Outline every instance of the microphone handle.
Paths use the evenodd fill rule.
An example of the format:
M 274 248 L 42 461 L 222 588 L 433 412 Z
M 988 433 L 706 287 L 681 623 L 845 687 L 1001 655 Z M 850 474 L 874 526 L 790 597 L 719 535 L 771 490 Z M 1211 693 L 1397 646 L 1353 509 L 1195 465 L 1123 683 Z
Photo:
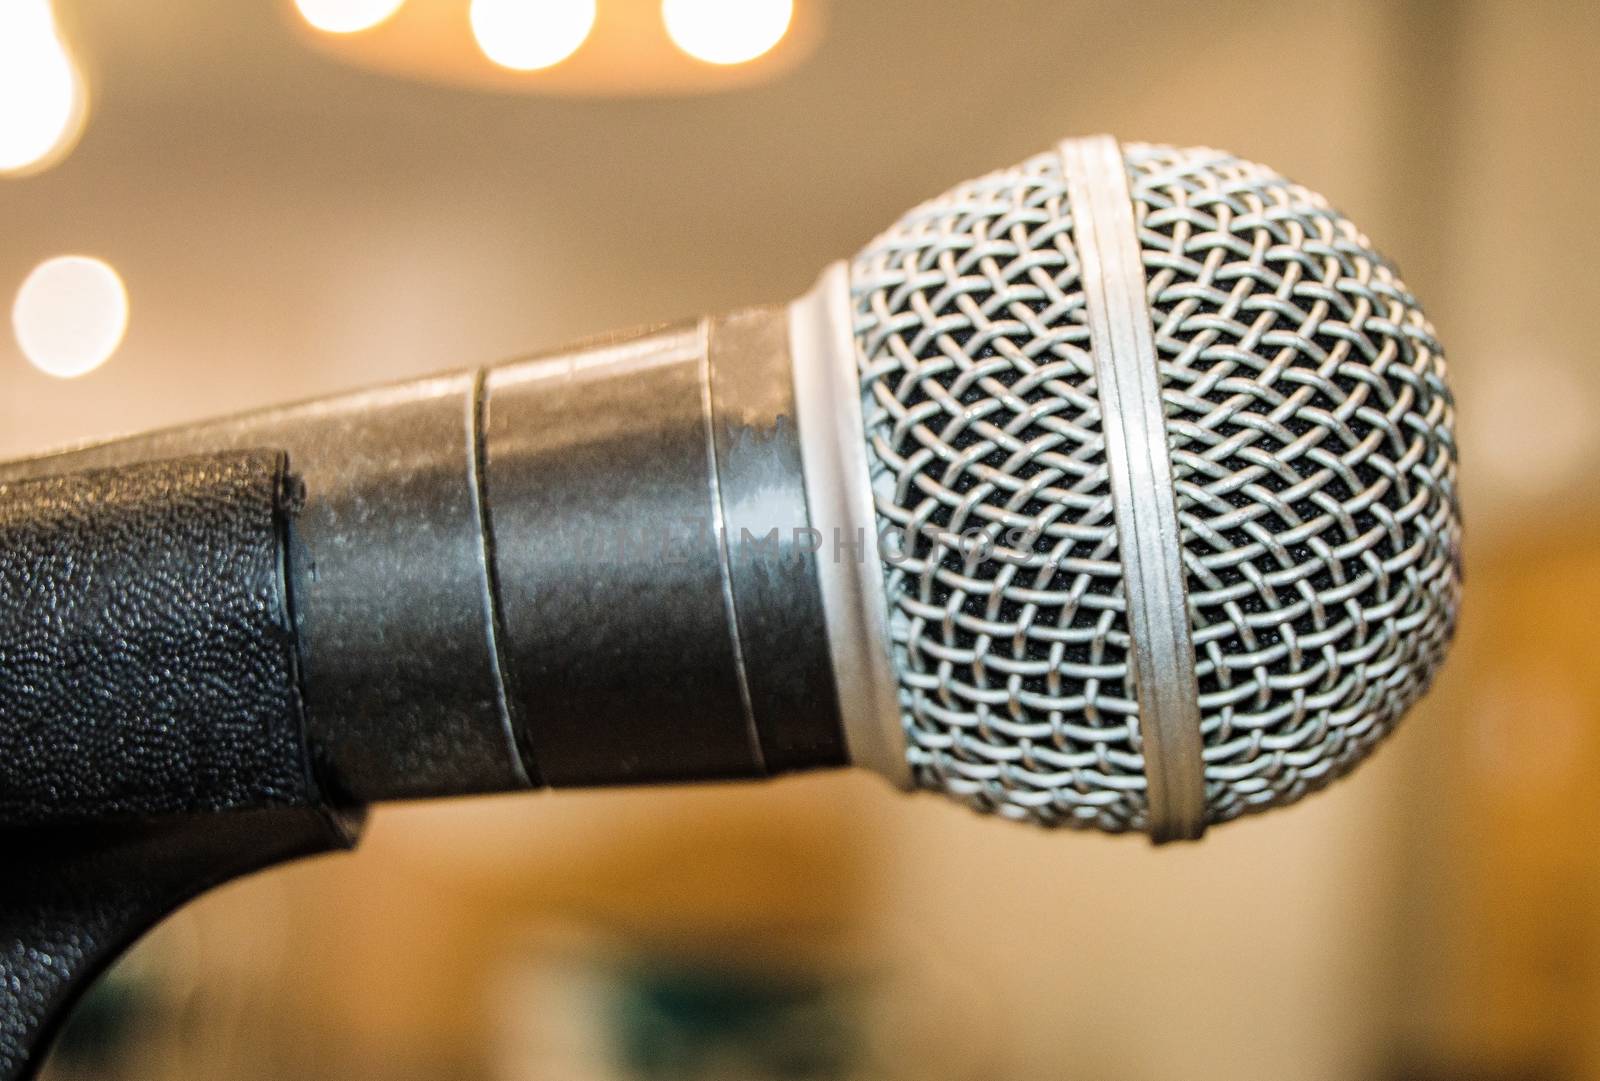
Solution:
M 123 439 L 0 466 L 0 503 L 28 498 L 31 482 L 251 451 L 281 461 L 289 497 L 284 519 L 284 602 L 293 638 L 307 754 L 316 779 L 336 800 L 353 803 L 529 788 L 751 777 L 846 764 L 848 756 L 818 576 L 819 552 L 807 508 L 786 309 L 775 307 L 600 340 L 529 360 Z M 63 694 L 138 701 L 148 731 L 179 731 L 206 710 L 202 681 L 158 668 L 122 671 L 115 688 L 91 671 L 56 680 Z M 169 774 L 137 769 L 149 747 L 130 740 L 124 777 L 104 758 L 80 763 L 82 785 L 122 792 L 169 783 Z M 0 673 L 8 650 L 25 650 L 38 614 L 2 601 L 27 595 L 26 582 L 0 583 Z M 190 567 L 190 604 L 235 588 L 225 562 Z M 133 604 L 153 587 L 133 560 L 103 597 Z M 178 806 L 184 801 L 152 790 L 140 806 Z M 99 655 L 130 655 L 127 640 L 103 643 Z M 168 509 L 171 530 L 188 528 L 181 511 Z M 0 771 L 0 820 L 11 801 Z M 77 713 L 58 699 L 53 717 Z

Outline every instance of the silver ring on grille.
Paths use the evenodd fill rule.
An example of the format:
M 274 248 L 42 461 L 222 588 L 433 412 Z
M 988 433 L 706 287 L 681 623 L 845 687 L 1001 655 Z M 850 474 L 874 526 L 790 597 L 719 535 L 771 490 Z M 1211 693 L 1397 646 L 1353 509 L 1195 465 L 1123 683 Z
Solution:
M 1113 137 L 1095 136 L 1061 143 L 1063 172 L 1073 213 L 1073 236 L 1080 264 L 1123 577 L 1147 791 L 1149 835 L 1156 842 L 1197 838 L 1205 831 L 1207 812 L 1194 647 L 1188 611 L 1173 477 L 1143 265 L 1123 154 Z

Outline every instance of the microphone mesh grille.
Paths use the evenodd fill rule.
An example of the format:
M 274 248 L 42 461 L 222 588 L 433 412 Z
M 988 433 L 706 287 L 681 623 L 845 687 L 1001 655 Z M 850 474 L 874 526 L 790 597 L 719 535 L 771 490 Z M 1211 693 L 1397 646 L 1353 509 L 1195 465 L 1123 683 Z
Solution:
M 1416 301 L 1362 233 L 1317 195 L 1260 166 L 1211 150 L 1124 146 L 1154 331 L 1176 492 L 1199 689 L 1209 822 L 1290 802 L 1343 774 L 1370 751 L 1428 686 L 1452 634 L 1460 586 L 1453 413 L 1442 352 Z M 1117 831 L 1146 829 L 1144 767 L 1115 526 L 1072 216 L 1058 153 L 963 184 L 910 212 L 855 259 L 851 272 L 863 405 L 910 763 L 917 783 L 1012 818 Z

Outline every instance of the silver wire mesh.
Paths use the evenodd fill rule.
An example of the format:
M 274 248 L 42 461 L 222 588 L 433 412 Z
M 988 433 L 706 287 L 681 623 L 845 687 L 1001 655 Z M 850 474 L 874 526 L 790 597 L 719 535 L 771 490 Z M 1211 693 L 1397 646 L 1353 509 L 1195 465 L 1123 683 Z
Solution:
M 1261 167 L 1212 150 L 1125 146 L 1167 414 L 1199 685 L 1209 822 L 1292 801 L 1339 776 L 1364 757 L 1426 688 L 1448 645 L 1460 591 L 1453 415 L 1442 353 L 1413 297 L 1361 233 L 1317 195 Z M 1069 201 L 1056 152 L 964 184 L 910 212 L 857 256 L 851 272 L 864 414 L 886 565 L 889 612 L 910 761 L 917 783 L 1011 818 L 1116 831 L 1145 829 L 1144 771 L 1117 544 Z

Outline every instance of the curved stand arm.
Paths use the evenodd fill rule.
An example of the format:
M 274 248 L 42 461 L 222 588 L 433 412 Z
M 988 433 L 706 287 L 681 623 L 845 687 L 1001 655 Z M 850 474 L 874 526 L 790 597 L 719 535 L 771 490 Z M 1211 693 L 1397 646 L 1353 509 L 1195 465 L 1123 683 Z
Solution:
M 362 816 L 301 807 L 202 815 L 166 823 L 0 832 L 6 872 L 0 876 L 0 1081 L 18 1081 L 35 1076 L 71 1008 L 91 982 L 134 940 L 183 903 L 213 887 L 256 870 L 306 856 L 354 847 Z

